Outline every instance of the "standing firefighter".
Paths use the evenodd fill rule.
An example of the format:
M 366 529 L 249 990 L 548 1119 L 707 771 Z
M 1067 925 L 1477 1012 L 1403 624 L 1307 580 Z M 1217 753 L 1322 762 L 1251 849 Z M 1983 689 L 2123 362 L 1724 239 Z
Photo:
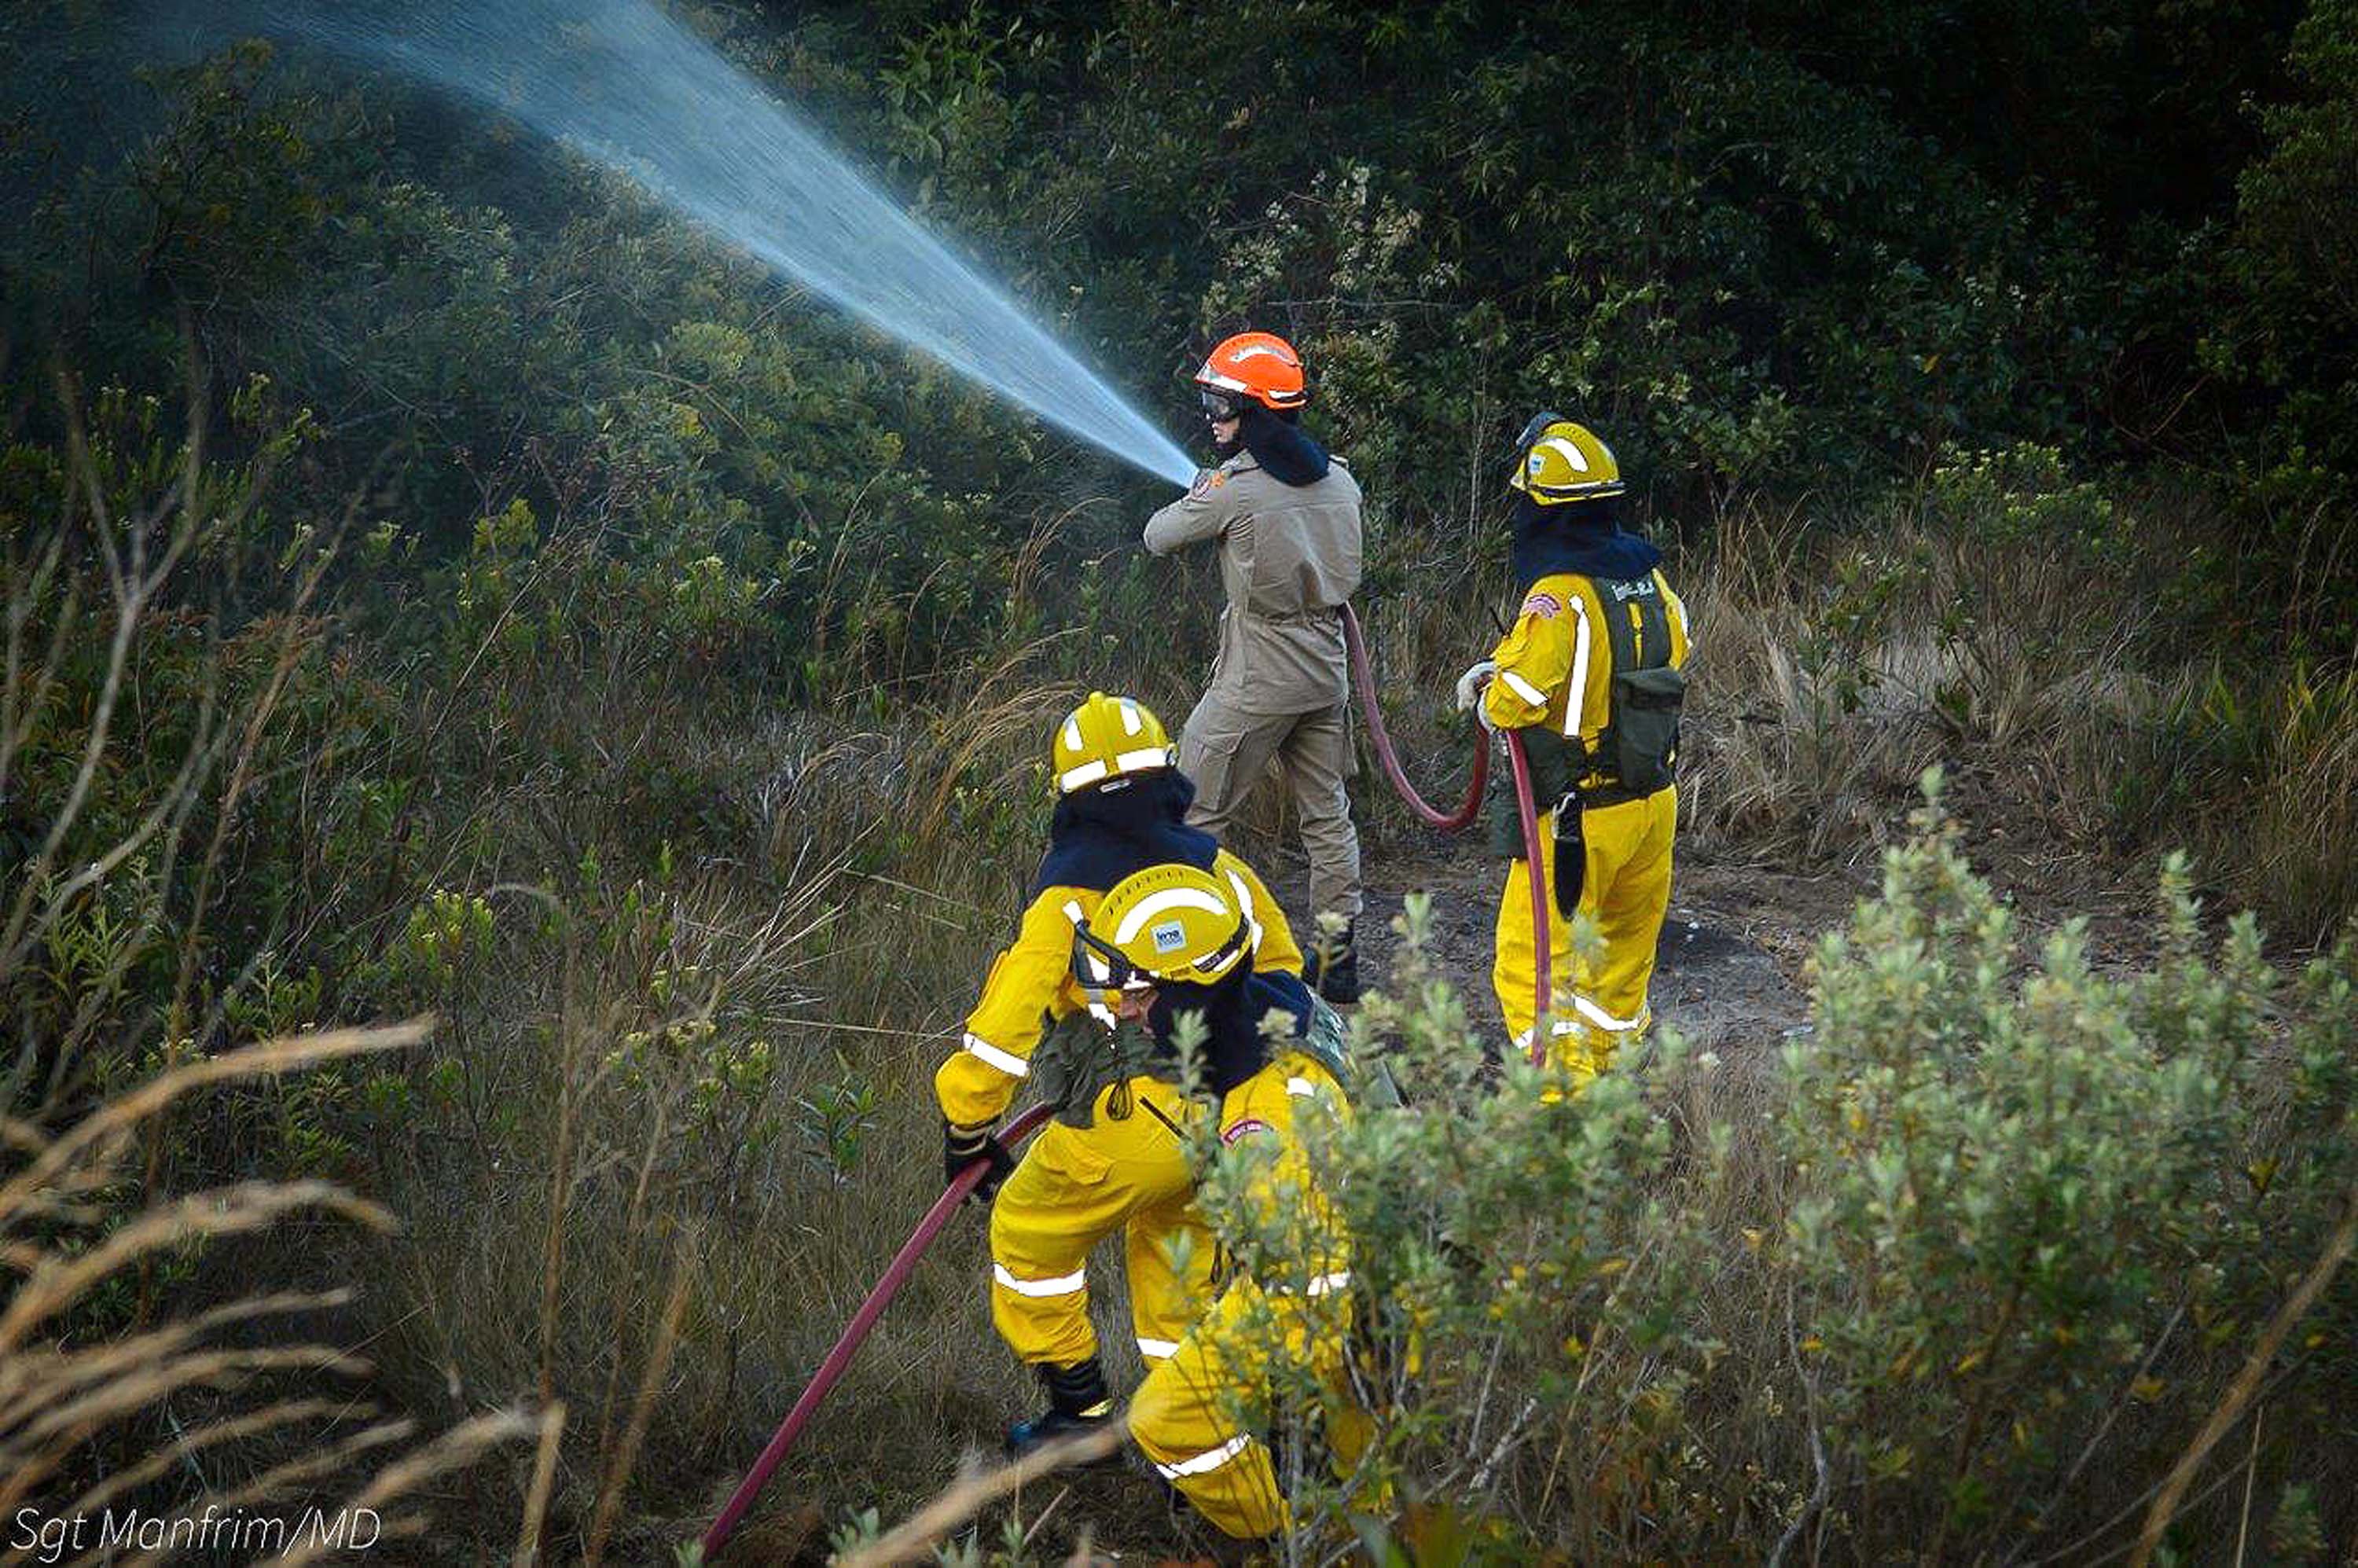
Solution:
M 1050 1401 L 1044 1414 L 1011 1428 L 1008 1446 L 1017 1453 L 1108 1420 L 1110 1405 L 1087 1308 L 1086 1257 L 1113 1229 L 1124 1229 L 1132 1324 L 1149 1368 L 1171 1354 L 1204 1305 L 1214 1248 L 1188 1210 L 1195 1182 L 1184 1139 L 1189 1103 L 1170 1064 L 1157 1059 L 1136 1020 L 1120 1018 L 1120 997 L 1085 989 L 1074 975 L 1076 935 L 1109 887 L 1143 868 L 1174 862 L 1217 880 L 1249 918 L 1258 945 L 1253 961 L 1308 1000 L 1299 978 L 1302 957 L 1279 906 L 1252 871 L 1183 820 L 1193 794 L 1161 721 L 1136 701 L 1093 692 L 1055 730 L 1051 762 L 1057 798 L 1047 851 L 1016 939 L 994 962 L 958 1049 L 936 1073 L 949 1176 L 980 1159 L 991 1167 L 976 1193 L 990 1202 L 991 1299 L 995 1325 L 1020 1359 L 1037 1368 Z M 1016 1163 L 992 1134 L 1020 1084 L 1028 1076 L 1058 1114 Z
M 1512 567 L 1522 598 L 1517 622 L 1489 657 L 1468 669 L 1456 685 L 1460 708 L 1478 707 L 1486 727 L 1517 730 L 1527 748 L 1540 821 L 1541 875 L 1552 895 L 1551 964 L 1558 989 L 1552 1022 L 1555 1058 L 1578 1079 L 1595 1075 L 1650 1022 L 1648 989 L 1669 895 L 1677 805 L 1673 776 L 1689 635 L 1686 610 L 1659 569 L 1660 550 L 1619 527 L 1617 499 L 1626 489 L 1611 449 L 1581 424 L 1544 412 L 1524 428 L 1513 476 Z M 1510 790 L 1493 798 L 1493 848 L 1513 859 L 1498 914 L 1493 982 L 1510 1033 L 1528 1050 L 1535 1025 L 1536 955 L 1529 880 Z M 1575 915 L 1593 920 L 1603 946 L 1596 962 L 1576 964 L 1569 927 Z
M 1157 1040 L 1171 1047 L 1188 1017 L 1200 1027 L 1206 1091 L 1217 1099 L 1223 1172 L 1203 1200 L 1241 1205 L 1218 1299 L 1170 1357 L 1152 1367 L 1129 1411 L 1130 1434 L 1157 1469 L 1224 1532 L 1242 1540 L 1271 1536 L 1289 1521 L 1268 1444 L 1277 1389 L 1310 1385 L 1337 1452 L 1352 1449 L 1364 1422 L 1343 1392 L 1351 1265 L 1346 1229 L 1315 1180 L 1300 1133 L 1311 1116 L 1347 1120 L 1338 1020 L 1302 994 L 1298 1008 L 1247 974 L 1253 925 L 1221 878 L 1174 864 L 1129 877 L 1109 893 L 1085 932 L 1086 957 L 1124 996 L 1149 999 L 1141 1010 Z M 1288 1008 L 1294 1024 L 1271 1044 L 1260 1022 L 1271 1004 Z
M 1360 582 L 1362 545 L 1359 489 L 1347 470 L 1296 423 L 1307 395 L 1301 359 L 1283 339 L 1249 331 L 1219 343 L 1195 375 L 1219 463 L 1199 476 L 1187 495 L 1155 513 L 1144 527 L 1144 546 L 1159 556 L 1201 542 L 1217 541 L 1227 603 L 1211 683 L 1183 727 L 1181 765 L 1201 791 L 1188 819 L 1226 841 L 1253 787 L 1272 759 L 1278 762 L 1294 802 L 1309 861 L 1312 910 L 1342 922 L 1338 935 L 1321 935 L 1310 978 L 1329 1001 L 1355 1001 L 1360 992 L 1353 927 L 1361 907 L 1360 855 L 1345 785 L 1351 752 L 1347 719 L 1347 665 L 1338 611 Z

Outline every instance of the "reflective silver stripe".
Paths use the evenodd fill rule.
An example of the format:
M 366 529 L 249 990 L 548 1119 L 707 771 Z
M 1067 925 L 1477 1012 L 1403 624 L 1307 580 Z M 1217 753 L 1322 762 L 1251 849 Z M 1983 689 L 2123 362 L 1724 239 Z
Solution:
M 1174 909 L 1193 909 L 1218 915 L 1230 913 L 1214 895 L 1196 888 L 1181 886 L 1163 889 L 1149 894 L 1129 911 L 1113 935 L 1116 945 L 1131 943 L 1148 923 Z
M 1109 772 L 1107 764 L 1101 761 L 1092 761 L 1069 769 L 1058 776 L 1060 788 L 1066 792 L 1104 779 Z
M 1585 687 L 1591 651 L 1591 633 L 1585 603 L 1575 594 L 1568 600 L 1575 616 L 1574 649 L 1566 688 L 1564 732 L 1567 738 L 1579 738 L 1585 704 Z
M 1590 466 L 1585 456 L 1570 439 L 1563 437 L 1551 437 L 1535 443 L 1534 449 L 1546 449 L 1559 454 L 1577 471 L 1584 473 L 1590 472 Z
M 1238 906 L 1248 927 L 1249 943 L 1251 949 L 1257 953 L 1263 940 L 1263 928 L 1257 918 L 1255 903 L 1245 880 L 1233 871 L 1228 871 L 1227 874 L 1231 889 L 1237 896 Z
M 1146 1337 L 1141 1336 L 1137 1341 L 1141 1356 L 1151 1358 L 1166 1359 L 1174 1355 L 1178 1347 L 1177 1342 Z
M 964 1037 L 963 1048 L 993 1067 L 1017 1077 L 1028 1077 L 1029 1067 L 1026 1060 L 991 1044 L 968 1032 Z
M 1347 1271 L 1330 1273 L 1310 1281 L 1305 1288 L 1304 1294 L 1313 1297 L 1319 1297 L 1347 1287 L 1350 1281 L 1350 1273 Z
M 1685 643 L 1688 656 L 1692 657 L 1694 651 L 1694 636 L 1688 612 L 1682 600 L 1664 584 L 1664 593 L 1671 611 L 1676 617 L 1681 636 Z
M 1598 1027 L 1612 1033 L 1625 1033 L 1640 1028 L 1646 1017 L 1643 1006 L 1639 1013 L 1627 1020 L 1620 1019 L 1606 1011 L 1588 999 L 1575 994 L 1572 1000 L 1575 1010 Z
M 1515 694 L 1527 703 L 1543 708 L 1547 701 L 1546 694 L 1531 683 L 1511 670 L 1499 670 L 1498 676 Z
M 1120 752 L 1115 759 L 1115 770 L 1122 773 L 1169 766 L 1172 759 L 1170 750 L 1163 746 Z
M 1575 1022 L 1562 1018 L 1554 1018 L 1551 1023 L 1551 1037 L 1561 1037 L 1579 1034 L 1582 1027 Z M 1527 1029 L 1515 1038 L 1513 1044 L 1518 1051 L 1528 1051 L 1537 1028 L 1535 1024 L 1532 1029 Z
M 1220 1445 L 1172 1464 L 1155 1463 L 1155 1469 L 1166 1479 L 1174 1480 L 1183 1476 L 1196 1475 L 1217 1468 L 1233 1459 L 1248 1446 L 1251 1440 L 1248 1435 L 1240 1434 Z
M 1133 735 L 1140 733 L 1142 728 L 1137 706 L 1130 698 L 1120 699 L 1119 707 L 1126 733 Z
M 1195 378 L 1200 382 L 1232 391 L 1242 393 L 1249 391 L 1242 382 L 1216 370 L 1207 362 Z
M 1289 1096 L 1299 1098 L 1315 1098 L 1318 1093 L 1317 1087 L 1309 1080 L 1297 1076 L 1287 1079 L 1286 1088 Z
M 1020 1279 L 1002 1265 L 993 1262 L 993 1276 L 999 1284 L 1019 1294 L 1031 1298 L 1045 1298 L 1076 1293 L 1086 1289 L 1086 1268 L 1065 1276 L 1044 1280 L 1029 1281 Z

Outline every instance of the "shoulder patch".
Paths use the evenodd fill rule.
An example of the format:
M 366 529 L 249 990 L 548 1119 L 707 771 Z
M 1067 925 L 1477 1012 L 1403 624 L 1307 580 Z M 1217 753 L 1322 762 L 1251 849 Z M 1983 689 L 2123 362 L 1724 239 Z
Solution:
M 1523 601 L 1520 613 L 1547 619 L 1552 619 L 1563 613 L 1563 602 L 1553 594 L 1542 591 L 1533 591 Z
M 1200 471 L 1187 493 L 1190 500 L 1201 500 L 1214 489 L 1226 482 L 1227 473 L 1224 469 L 1212 469 Z
M 1224 1145 L 1233 1145 L 1253 1133 L 1271 1130 L 1269 1124 L 1256 1118 L 1248 1117 L 1240 1119 L 1222 1130 L 1221 1139 Z

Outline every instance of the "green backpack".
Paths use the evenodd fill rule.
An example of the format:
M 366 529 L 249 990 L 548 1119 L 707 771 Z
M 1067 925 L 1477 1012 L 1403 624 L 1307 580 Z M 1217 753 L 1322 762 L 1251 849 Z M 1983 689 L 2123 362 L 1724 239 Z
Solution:
M 1591 766 L 1616 777 L 1619 790 L 1635 798 L 1652 795 L 1674 782 L 1685 681 L 1683 674 L 1670 665 L 1671 643 L 1667 605 L 1659 580 L 1650 573 L 1643 579 L 1591 579 L 1604 610 L 1612 662 L 1607 722 L 1589 757 Z

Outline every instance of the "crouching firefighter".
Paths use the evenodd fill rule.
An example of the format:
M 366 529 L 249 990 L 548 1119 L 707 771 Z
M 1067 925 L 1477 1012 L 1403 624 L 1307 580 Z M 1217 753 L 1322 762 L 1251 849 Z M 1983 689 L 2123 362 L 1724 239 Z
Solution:
M 1185 1141 L 1187 1102 L 1169 1067 L 1158 1067 L 1105 997 L 1090 995 L 1074 976 L 1075 935 L 1115 882 L 1145 867 L 1174 863 L 1218 879 L 1257 925 L 1256 963 L 1300 990 L 1301 954 L 1278 904 L 1254 872 L 1184 819 L 1194 795 L 1163 723 L 1137 701 L 1094 692 L 1054 732 L 1051 764 L 1056 800 L 1046 852 L 1014 942 L 995 959 L 957 1050 L 937 1070 L 935 1087 L 945 1121 L 945 1168 L 951 1176 L 979 1159 L 991 1167 L 975 1194 L 990 1206 L 991 1301 L 995 1326 L 1022 1361 L 1036 1367 L 1049 1396 L 1045 1413 L 1011 1428 L 1007 1444 L 1015 1454 L 1108 1420 L 1111 1405 L 1087 1305 L 1086 1260 L 1098 1241 L 1124 1229 L 1132 1325 L 1149 1368 L 1174 1352 L 1204 1303 L 1215 1246 L 1188 1211 L 1195 1184 Z M 1059 1112 L 1016 1163 L 993 1132 L 1026 1077 Z
M 1227 879 L 1176 864 L 1146 871 L 1115 886 L 1082 931 L 1083 962 L 1094 960 L 1115 992 L 1137 1007 L 1158 1045 L 1174 1054 L 1188 1018 L 1200 1029 L 1202 1088 L 1216 1102 L 1221 1168 L 1199 1194 L 1198 1207 L 1228 1203 L 1240 1209 L 1228 1232 L 1219 1296 L 1169 1357 L 1152 1367 L 1128 1413 L 1131 1436 L 1156 1468 L 1223 1532 L 1243 1540 L 1270 1537 L 1290 1522 L 1268 1443 L 1280 1390 L 1316 1400 L 1331 1446 L 1346 1460 L 1361 1448 L 1365 1421 L 1345 1392 L 1351 1260 L 1345 1227 L 1315 1182 L 1301 1133 L 1314 1118 L 1347 1122 L 1339 1020 L 1305 992 L 1282 997 L 1248 969 L 1254 926 Z
M 1550 1011 L 1552 1056 L 1577 1081 L 1592 1076 L 1650 1025 L 1649 987 L 1669 896 L 1677 804 L 1673 780 L 1690 633 L 1686 610 L 1659 568 L 1660 550 L 1619 526 L 1618 499 L 1626 488 L 1611 449 L 1584 426 L 1546 412 L 1524 427 L 1513 475 L 1512 569 L 1522 597 L 1517 621 L 1488 658 L 1471 666 L 1456 683 L 1459 708 L 1476 708 L 1486 728 L 1515 730 L 1526 746 L 1538 812 L 1540 867 L 1525 866 L 1511 784 L 1494 775 L 1492 848 L 1512 860 L 1497 915 L 1494 985 L 1510 1036 L 1527 1052 L 1537 1024 L 1536 948 L 1529 877 L 1538 875 L 1552 896 L 1551 964 L 1558 996 Z M 1595 962 L 1575 961 L 1570 925 L 1580 915 L 1593 922 L 1602 945 Z

